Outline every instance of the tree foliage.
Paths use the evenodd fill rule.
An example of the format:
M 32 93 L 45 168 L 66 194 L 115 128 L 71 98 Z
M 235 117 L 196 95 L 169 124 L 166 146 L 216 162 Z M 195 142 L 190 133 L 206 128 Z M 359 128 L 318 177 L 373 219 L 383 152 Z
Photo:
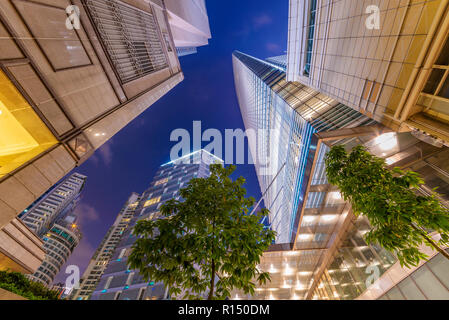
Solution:
M 49 289 L 40 283 L 31 281 L 22 274 L 18 272 L 0 271 L 0 288 L 4 289 L 11 292 L 21 296 L 30 300 L 59 300 L 58 296 L 58 292 Z
M 442 206 L 435 193 L 429 196 L 420 196 L 417 191 L 420 185 L 424 183 L 417 172 L 409 171 L 404 171 L 397 167 L 391 170 L 387 168 L 384 160 L 371 154 L 362 146 L 355 147 L 351 153 L 347 153 L 343 146 L 335 146 L 330 150 L 325 159 L 327 177 L 330 183 L 338 187 L 345 200 L 349 200 L 356 215 L 362 214 L 367 217 L 373 229 L 365 235 L 365 240 L 369 243 L 377 243 L 387 250 L 396 254 L 402 266 L 417 266 L 422 259 L 427 259 L 426 255 L 419 250 L 419 246 L 423 243 L 437 250 L 449 260 L 449 254 L 439 247 L 449 244 L 449 211 Z M 437 243 L 428 234 L 429 229 L 440 233 L 442 239 Z
M 274 232 L 265 228 L 259 221 L 269 213 L 265 208 L 253 216 L 247 214 L 255 202 L 253 198 L 245 198 L 246 190 L 243 186 L 245 180 L 242 176 L 234 181 L 229 177 L 235 171 L 235 165 L 224 168 L 221 164 L 210 165 L 211 175 L 207 178 L 193 178 L 186 188 L 180 190 L 182 201 L 171 199 L 161 206 L 162 219 L 154 220 L 140 220 L 133 231 L 138 238 L 128 259 L 130 267 L 139 270 L 146 280 L 162 281 L 173 297 L 181 297 L 185 299 L 202 299 L 203 294 L 208 292 L 208 299 L 224 299 L 230 296 L 231 289 L 239 289 L 253 295 L 255 287 L 254 278 L 258 283 L 263 284 L 270 280 L 268 273 L 262 272 L 257 269 L 261 256 L 274 239 Z

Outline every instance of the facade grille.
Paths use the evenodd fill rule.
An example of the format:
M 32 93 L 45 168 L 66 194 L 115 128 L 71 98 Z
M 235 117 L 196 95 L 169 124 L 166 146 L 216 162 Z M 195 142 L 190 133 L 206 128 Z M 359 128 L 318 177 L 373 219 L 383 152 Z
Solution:
M 157 28 L 155 18 L 151 13 L 147 13 L 124 4 L 117 0 L 84 0 L 85 6 L 91 17 L 107 52 L 119 76 L 122 83 L 126 83 L 167 67 L 168 65 L 161 40 Z

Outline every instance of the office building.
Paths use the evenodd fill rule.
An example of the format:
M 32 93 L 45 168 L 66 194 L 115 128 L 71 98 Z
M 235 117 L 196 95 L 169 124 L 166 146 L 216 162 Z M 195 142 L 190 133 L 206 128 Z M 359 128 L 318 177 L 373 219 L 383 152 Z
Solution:
M 124 232 L 128 229 L 129 224 L 134 215 L 139 199 L 139 195 L 133 192 L 118 215 L 115 221 L 108 231 L 92 257 L 80 281 L 79 289 L 74 289 L 70 297 L 71 300 L 88 300 L 97 286 L 100 279 L 108 265 L 110 259 L 122 237 Z
M 315 89 L 398 132 L 411 132 L 419 139 L 438 145 L 449 145 L 449 93 L 448 89 L 449 41 L 449 2 L 445 0 L 404 1 L 394 0 L 382 0 L 370 2 L 347 0 L 318 1 L 314 0 L 290 0 L 288 38 L 288 64 L 287 81 L 296 81 Z
M 6 225 L 75 167 L 81 164 L 114 135 L 180 82 L 183 78 L 172 37 L 164 2 L 159 0 L 52 0 L 20 1 L 6 0 L 0 2 L 0 134 L 1 138 L 0 149 L 0 228 Z M 78 18 L 76 7 L 80 10 Z
M 257 137 L 257 143 L 250 147 L 253 158 L 265 159 L 265 163 L 277 163 L 272 173 L 281 172 L 278 177 L 266 174 L 260 164 L 256 163 L 256 170 L 263 193 L 272 181 L 265 198 L 266 207 L 270 210 L 270 226 L 279 234 L 276 243 L 262 256 L 259 268 L 270 273 L 272 281 L 256 288 L 255 296 L 248 296 L 239 291 L 233 292 L 233 299 L 377 299 L 397 296 L 397 286 L 409 286 L 414 277 L 421 277 L 421 285 L 431 280 L 436 289 L 433 294 L 423 293 L 423 297 L 447 299 L 447 278 L 441 271 L 447 262 L 441 256 L 427 248 L 427 253 L 434 258 L 419 269 L 403 270 L 394 256 L 379 246 L 366 244 L 361 236 L 371 228 L 365 218 L 357 218 L 353 215 L 350 204 L 342 199 L 338 189 L 327 182 L 323 158 L 331 146 L 338 144 L 345 145 L 348 150 L 357 145 L 363 144 L 375 155 L 384 158 L 390 167 L 398 166 L 416 171 L 422 175 L 426 183 L 419 191 L 426 196 L 437 186 L 443 205 L 447 206 L 449 176 L 447 163 L 449 149 L 439 145 L 435 146 L 418 139 L 408 132 L 397 133 L 323 94 L 298 82 L 287 82 L 282 68 L 272 62 L 268 63 L 237 52 L 233 56 L 236 89 L 242 114 L 246 128 L 261 128 L 270 129 L 270 135 Z M 368 282 L 373 271 L 367 267 L 376 268 L 380 279 L 376 281 Z M 274 224 L 279 213 L 283 212 L 288 218 Z M 294 116 L 285 117 L 287 107 L 291 109 Z M 292 153 L 295 166 L 288 163 Z M 281 196 L 282 205 L 275 202 Z M 296 182 L 292 185 L 291 176 Z M 294 191 L 288 194 L 285 189 Z M 382 290 L 376 290 L 378 284 Z
M 180 199 L 179 190 L 188 185 L 189 181 L 193 178 L 200 178 L 210 176 L 209 165 L 215 163 L 223 163 L 223 161 L 204 150 L 200 150 L 160 166 L 153 179 L 150 186 L 146 191 L 142 193 L 135 207 L 135 213 L 123 235 L 121 240 L 114 251 L 108 265 L 91 297 L 92 300 L 159 300 L 168 298 L 168 290 L 164 287 L 163 283 L 156 283 L 150 279 L 149 281 L 144 281 L 138 270 L 128 270 L 127 258 L 131 252 L 131 248 L 136 239 L 132 232 L 137 221 L 144 219 L 156 219 L 160 218 L 160 206 L 165 202 L 173 198 Z
M 179 57 L 196 53 L 198 47 L 208 45 L 208 42 L 211 37 L 211 34 L 208 15 L 205 0 L 185 0 L 181 1 L 177 0 L 164 0 L 165 5 L 167 12 L 168 20 L 176 49 Z
M 277 64 L 258 59 L 236 51 L 233 55 L 233 61 L 235 84 L 240 108 L 246 129 L 257 132 L 257 142 L 248 144 L 254 161 L 262 193 L 268 190 L 264 199 L 266 207 L 270 210 L 269 223 L 272 229 L 277 232 L 276 243 L 289 243 L 295 236 L 299 217 L 297 213 L 298 206 L 303 200 L 305 190 L 301 188 L 304 179 L 307 166 L 311 166 L 308 159 L 311 138 L 313 133 L 317 132 L 371 125 L 376 123 L 367 117 L 313 89 L 298 83 L 286 81 L 285 71 L 279 65 L 280 58 Z

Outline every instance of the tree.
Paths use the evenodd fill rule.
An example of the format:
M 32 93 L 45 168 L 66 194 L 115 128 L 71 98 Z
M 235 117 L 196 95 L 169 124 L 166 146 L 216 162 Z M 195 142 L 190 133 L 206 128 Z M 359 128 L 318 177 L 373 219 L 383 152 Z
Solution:
M 417 172 L 409 171 L 404 171 L 397 167 L 392 170 L 387 168 L 384 160 L 373 155 L 362 146 L 355 147 L 349 155 L 342 146 L 334 146 L 328 153 L 325 158 L 326 171 L 329 182 L 339 188 L 345 200 L 349 200 L 356 215 L 363 215 L 367 217 L 373 229 L 365 235 L 365 239 L 369 244 L 377 243 L 387 250 L 396 254 L 402 266 L 417 266 L 420 261 L 429 258 L 418 249 L 422 242 L 433 248 L 449 259 L 449 254 L 440 247 L 449 244 L 449 212 L 440 202 L 435 193 L 429 196 L 420 196 L 417 191 L 420 185 L 424 183 Z M 427 233 L 431 230 L 438 232 L 441 236 L 440 241 L 436 242 Z
M 131 268 L 138 269 L 145 280 L 162 281 L 172 296 L 181 296 L 185 299 L 202 299 L 202 295 L 208 291 L 208 299 L 224 299 L 230 296 L 230 290 L 241 289 L 247 294 L 254 294 L 255 285 L 253 278 L 261 285 L 270 280 L 269 274 L 261 271 L 257 268 L 261 256 L 274 240 L 275 233 L 261 225 L 260 220 L 268 214 L 268 210 L 264 209 L 254 215 L 248 215 L 249 210 L 254 204 L 254 198 L 245 198 L 246 190 L 242 187 L 245 182 L 243 176 L 232 182 L 230 175 L 235 171 L 235 165 L 224 168 L 221 164 L 210 165 L 211 175 L 207 178 L 193 178 L 186 188 L 180 190 L 182 201 L 172 199 L 163 204 L 160 210 L 163 218 L 156 220 L 140 220 L 133 231 L 138 238 L 134 245 L 128 260 Z
M 21 296 L 30 300 L 59 300 L 59 296 L 58 292 L 49 289 L 39 282 L 35 282 L 30 280 L 20 273 L 7 270 L 8 271 L 0 271 L 0 288 L 11 292 Z

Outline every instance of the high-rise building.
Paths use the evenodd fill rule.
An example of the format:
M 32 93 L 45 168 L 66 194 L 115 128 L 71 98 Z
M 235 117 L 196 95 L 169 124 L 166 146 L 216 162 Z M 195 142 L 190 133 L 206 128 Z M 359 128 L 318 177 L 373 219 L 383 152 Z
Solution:
M 74 290 L 70 298 L 73 300 L 88 300 L 94 290 L 97 286 L 104 271 L 107 267 L 110 260 L 118 244 L 122 238 L 123 234 L 128 228 L 130 222 L 134 215 L 140 197 L 137 193 L 132 193 L 111 227 L 108 231 L 92 257 L 80 281 L 79 289 Z
M 242 114 L 246 128 L 260 128 L 264 129 L 250 148 L 254 159 L 264 160 L 264 164 L 276 163 L 270 175 L 256 162 L 256 171 L 262 191 L 268 190 L 264 201 L 270 212 L 270 226 L 279 233 L 276 243 L 261 258 L 260 269 L 271 273 L 271 282 L 257 288 L 254 297 L 245 296 L 242 292 L 235 292 L 233 298 L 278 299 L 344 299 L 389 297 L 389 290 L 393 291 L 391 297 L 395 297 L 399 286 L 408 286 L 408 290 L 424 290 L 416 286 L 410 289 L 415 277 L 421 277 L 421 286 L 427 280 L 437 284 L 435 293 L 422 296 L 436 298 L 447 298 L 447 276 L 441 272 L 447 263 L 441 256 L 427 248 L 426 252 L 434 258 L 423 266 L 405 271 L 394 256 L 379 246 L 366 244 L 361 236 L 371 228 L 365 218 L 357 218 L 353 215 L 350 204 L 343 200 L 338 189 L 327 182 L 323 158 L 332 145 L 343 145 L 349 150 L 354 146 L 362 144 L 372 153 L 385 159 L 388 166 L 398 166 L 416 171 L 422 175 L 426 183 L 419 191 L 426 196 L 437 186 L 443 206 L 448 204 L 449 186 L 448 148 L 429 144 L 418 139 L 408 132 L 397 133 L 316 90 L 297 82 L 288 82 L 284 71 L 273 59 L 268 63 L 237 52 L 233 56 L 236 89 Z M 288 218 L 274 223 L 281 212 Z M 380 278 L 377 282 L 370 280 L 374 271 Z M 275 205 L 280 196 L 282 204 Z M 294 116 L 286 112 L 288 106 Z M 376 291 L 377 283 L 382 289 Z M 289 163 L 290 156 L 294 160 Z
M 23 211 L 18 217 L 38 236 L 43 236 L 51 227 L 56 219 L 62 216 L 65 216 L 65 213 L 73 211 L 79 199 L 81 193 L 85 185 L 87 177 L 78 173 L 74 173 L 60 183 L 51 188 L 28 208 Z
M 50 286 L 63 265 L 65 264 L 72 253 L 81 240 L 82 235 L 78 225 L 76 224 L 77 218 L 73 213 L 71 209 L 66 215 L 58 218 L 44 235 L 43 237 L 45 254 L 45 260 L 35 273 L 30 278 L 34 281 L 40 282 L 48 286 Z
M 78 244 L 81 239 L 81 233 L 76 222 L 77 218 L 74 211 L 86 182 L 87 177 L 78 173 L 74 173 L 60 183 L 51 188 L 20 215 L 20 218 L 27 227 L 43 240 L 43 248 L 45 251 L 45 259 L 30 278 L 35 281 L 39 281 L 48 286 L 51 286 L 53 280 Z
M 116 247 L 108 264 L 96 288 L 91 297 L 92 300 L 156 300 L 169 298 L 163 283 L 156 283 L 150 279 L 150 281 L 144 281 L 138 270 L 129 270 L 127 258 L 131 252 L 131 248 L 136 239 L 132 232 L 137 221 L 144 219 L 156 219 L 160 218 L 160 214 L 159 209 L 162 204 L 171 199 L 180 199 L 179 190 L 187 185 L 192 178 L 197 178 L 206 177 L 210 175 L 209 165 L 215 163 L 223 163 L 222 160 L 204 150 L 200 150 L 165 164 L 160 167 L 156 173 L 150 186 L 140 197 L 135 208 L 135 214 L 124 233 L 120 242 Z
M 236 51 L 233 56 L 235 83 L 240 108 L 246 129 L 257 132 L 257 139 L 249 145 L 255 164 L 258 178 L 262 193 L 267 192 L 264 199 L 266 207 L 270 210 L 269 223 L 272 229 L 277 232 L 276 243 L 287 243 L 295 238 L 299 218 L 297 214 L 298 206 L 303 200 L 305 190 L 301 188 L 307 167 L 311 165 L 308 159 L 311 140 L 313 133 L 345 128 L 374 125 L 374 121 L 329 97 L 317 91 L 299 83 L 287 82 L 285 72 L 279 65 L 279 58 L 277 64 L 267 62 Z
M 300 82 L 325 94 L 396 131 L 403 132 L 411 132 L 418 138 L 437 145 L 449 144 L 449 79 L 448 75 L 449 55 L 449 3 L 445 0 L 402 1 L 396 0 L 382 0 L 370 2 L 347 0 L 318 1 L 314 0 L 290 0 L 288 50 L 288 65 L 287 80 Z
M 0 228 L 6 225 L 75 167 L 82 163 L 114 135 L 184 79 L 176 53 L 164 0 L 56 0 L 16 1 L 0 1 L 0 138 Z
M 181 1 L 177 0 L 166 0 L 164 1 L 168 15 L 168 19 L 175 46 L 179 57 L 196 53 L 198 47 L 207 45 L 208 41 L 211 37 L 211 33 L 206 5 L 206 0 L 185 0 Z

